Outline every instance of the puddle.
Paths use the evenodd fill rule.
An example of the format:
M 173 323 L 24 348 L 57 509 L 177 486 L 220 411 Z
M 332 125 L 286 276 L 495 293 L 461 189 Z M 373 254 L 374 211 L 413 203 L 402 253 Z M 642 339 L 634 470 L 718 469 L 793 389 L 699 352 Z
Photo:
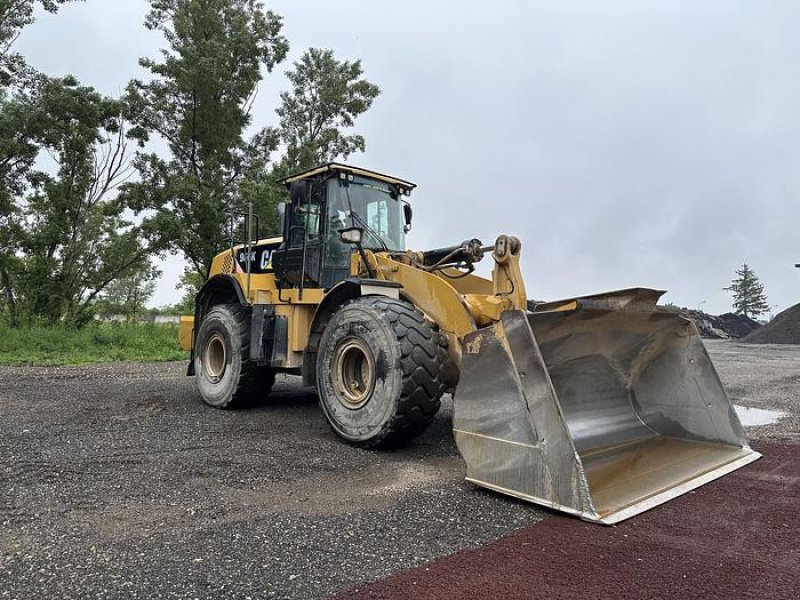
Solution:
M 765 425 L 776 423 L 780 418 L 787 415 L 780 411 L 755 408 L 733 405 L 741 422 L 744 427 L 752 426 Z

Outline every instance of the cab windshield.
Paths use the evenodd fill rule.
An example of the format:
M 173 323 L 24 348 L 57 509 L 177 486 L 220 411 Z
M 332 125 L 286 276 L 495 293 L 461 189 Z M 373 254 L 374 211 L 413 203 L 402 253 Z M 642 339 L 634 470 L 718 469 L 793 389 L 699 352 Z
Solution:
M 404 251 L 405 247 L 404 221 L 402 204 L 398 196 L 392 197 L 393 191 L 389 185 L 381 182 L 356 176 L 354 181 L 344 182 L 333 178 L 329 183 L 328 233 L 331 237 L 338 236 L 338 230 L 349 227 L 358 227 L 364 230 L 363 246 L 368 249 L 379 250 Z

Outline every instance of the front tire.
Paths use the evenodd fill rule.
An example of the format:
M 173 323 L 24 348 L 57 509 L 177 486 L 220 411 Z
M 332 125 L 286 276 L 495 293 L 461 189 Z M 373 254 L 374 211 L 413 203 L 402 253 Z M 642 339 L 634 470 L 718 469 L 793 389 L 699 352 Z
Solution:
M 432 421 L 439 408 L 445 385 L 442 377 L 447 355 L 445 338 L 413 306 L 391 298 L 376 296 L 357 298 L 346 303 L 333 315 L 322 336 L 316 365 L 318 390 L 323 411 L 334 432 L 354 445 L 369 448 L 401 445 L 422 433 Z
M 271 369 L 259 366 L 249 360 L 250 352 L 250 310 L 238 304 L 213 306 L 203 319 L 196 338 L 195 365 L 196 382 L 202 398 L 210 406 L 222 409 L 240 407 L 268 394 L 275 380 L 275 372 Z

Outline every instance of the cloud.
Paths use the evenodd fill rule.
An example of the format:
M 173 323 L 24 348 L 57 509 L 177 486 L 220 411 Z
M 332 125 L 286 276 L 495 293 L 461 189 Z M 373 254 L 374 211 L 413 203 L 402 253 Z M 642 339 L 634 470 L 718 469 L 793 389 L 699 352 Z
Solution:
M 440 246 L 476 236 L 488 241 L 503 231 L 524 239 L 524 268 L 531 297 L 549 298 L 639 284 L 668 288 L 671 302 L 722 312 L 729 308 L 729 296 L 722 289 L 746 260 L 762 278 L 771 303 L 783 307 L 799 302 L 800 272 L 792 266 L 800 260 L 797 227 L 800 217 L 798 162 L 800 40 L 795 33 L 800 7 L 796 2 L 753 3 L 724 1 L 651 3 L 635 2 L 423 2 L 383 3 L 349 0 L 329 4 L 280 1 L 268 5 L 283 16 L 294 59 L 309 45 L 332 48 L 340 58 L 362 58 L 366 75 L 381 86 L 383 94 L 357 126 L 367 139 L 367 154 L 352 161 L 420 183 L 413 197 L 416 223 L 409 242 L 416 247 Z M 70 72 L 112 94 L 138 73 L 137 56 L 155 56 L 161 41 L 141 27 L 146 3 L 89 1 L 66 7 L 58 17 L 46 16 L 23 36 L 20 47 L 38 67 L 53 73 Z M 256 107 L 256 123 L 275 123 L 274 108 L 286 64 L 264 80 Z

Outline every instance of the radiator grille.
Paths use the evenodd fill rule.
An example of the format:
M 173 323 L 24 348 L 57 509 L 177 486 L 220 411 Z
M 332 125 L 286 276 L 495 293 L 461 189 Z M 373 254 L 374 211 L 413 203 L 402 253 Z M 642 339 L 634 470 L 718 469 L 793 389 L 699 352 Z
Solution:
M 229 253 L 223 258 L 222 269 L 222 273 L 233 273 L 233 258 Z

